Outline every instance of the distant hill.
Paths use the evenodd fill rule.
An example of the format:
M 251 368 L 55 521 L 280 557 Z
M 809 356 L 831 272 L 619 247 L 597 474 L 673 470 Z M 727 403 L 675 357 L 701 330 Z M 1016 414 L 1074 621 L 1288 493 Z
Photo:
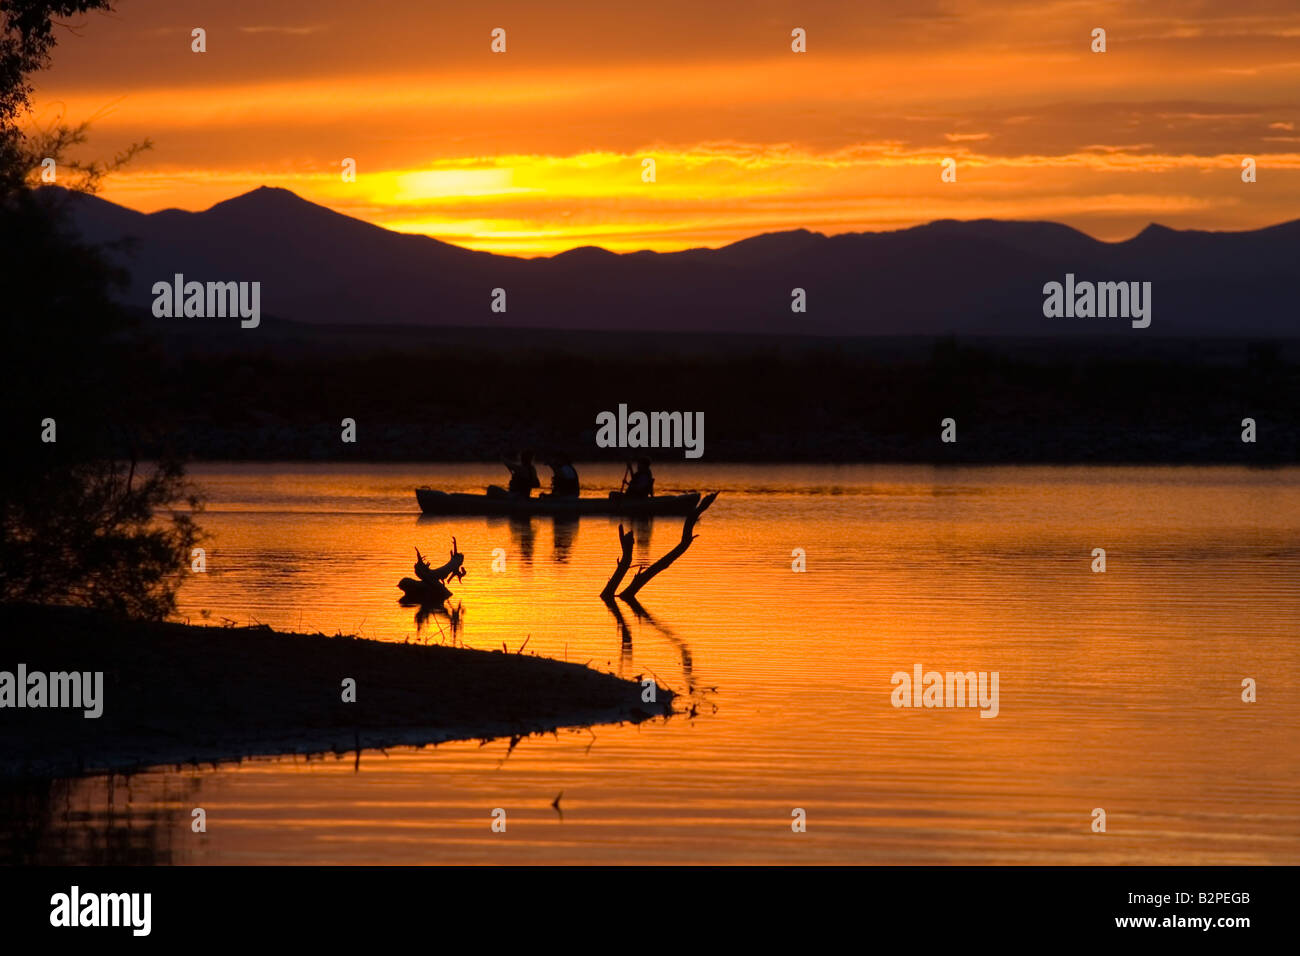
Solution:
M 396 233 L 313 204 L 284 189 L 263 187 L 195 213 L 171 209 L 145 215 L 91 196 L 68 195 L 77 227 L 90 241 L 134 240 L 122 260 L 132 273 L 129 302 L 147 310 L 153 283 L 182 272 L 188 280 L 261 281 L 262 314 L 302 323 L 484 327 L 626 331 L 867 335 L 1073 336 L 1095 333 L 1135 335 L 1295 336 L 1297 331 L 1295 285 L 1300 272 L 1300 220 L 1246 233 L 1179 231 L 1153 225 L 1126 242 L 1104 243 L 1059 223 L 944 220 L 900 231 L 829 236 L 804 230 L 761 235 L 714 250 L 618 254 L 587 246 L 547 258 L 525 259 L 467 250 L 432 238 Z M 1043 283 L 1063 280 L 1068 271 L 1080 280 L 1153 282 L 1152 327 L 1136 331 L 1123 319 L 1044 318 Z M 791 289 L 806 289 L 808 313 L 791 313 Z M 508 312 L 490 312 L 491 290 L 506 289 Z

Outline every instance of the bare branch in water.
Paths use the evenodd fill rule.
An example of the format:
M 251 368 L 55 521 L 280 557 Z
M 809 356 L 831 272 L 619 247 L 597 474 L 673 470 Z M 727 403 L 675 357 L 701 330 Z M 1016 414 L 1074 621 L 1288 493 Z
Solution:
M 712 492 L 702 498 L 693 511 L 684 521 L 681 540 L 675 547 L 654 563 L 638 571 L 634 576 L 632 582 L 618 595 L 625 600 L 633 599 L 645 584 L 668 567 L 687 550 L 695 537 L 693 530 L 698 519 L 717 497 L 718 492 Z M 624 549 L 630 556 L 630 543 Z
M 618 530 L 621 548 L 621 555 L 617 563 L 616 568 L 608 582 L 600 594 L 601 599 L 607 602 L 612 601 L 618 587 L 621 583 L 629 568 L 632 560 L 632 549 L 634 541 L 633 532 L 624 530 L 624 526 L 620 523 Z

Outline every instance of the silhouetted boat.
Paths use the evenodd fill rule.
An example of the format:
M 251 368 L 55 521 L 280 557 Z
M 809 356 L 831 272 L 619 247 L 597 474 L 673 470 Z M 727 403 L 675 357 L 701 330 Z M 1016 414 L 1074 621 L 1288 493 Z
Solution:
M 586 497 L 540 496 L 527 498 L 504 495 L 449 493 L 423 487 L 416 489 L 416 497 L 423 513 L 430 515 L 504 515 L 508 516 L 561 515 L 685 516 L 692 513 L 700 498 L 699 493 L 641 498 L 628 497 L 618 492 L 610 492 L 607 498 Z

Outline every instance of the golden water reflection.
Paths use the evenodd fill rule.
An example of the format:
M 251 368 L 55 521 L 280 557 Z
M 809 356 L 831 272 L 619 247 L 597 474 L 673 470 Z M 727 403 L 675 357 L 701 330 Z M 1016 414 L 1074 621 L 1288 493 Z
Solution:
M 184 588 L 183 616 L 397 640 L 455 641 L 474 648 L 517 647 L 631 676 L 651 675 L 685 694 L 685 712 L 663 722 L 568 731 L 521 741 L 471 742 L 341 757 L 256 759 L 215 768 L 150 771 L 130 779 L 131 808 L 161 834 L 126 842 L 132 853 L 156 844 L 159 860 L 191 863 L 396 862 L 1300 863 L 1300 678 L 1296 642 L 1300 605 L 1300 469 L 997 468 L 708 466 L 661 464 L 661 490 L 721 489 L 688 553 L 641 592 L 641 606 L 607 605 L 597 597 L 618 556 L 617 520 L 419 519 L 410 490 L 418 483 L 469 491 L 501 477 L 481 466 L 203 466 L 195 475 L 208 490 L 209 572 Z M 26 844 L 32 855 L 113 854 L 103 777 L 73 783 Z M 928 670 L 999 671 L 1001 698 L 996 720 L 967 709 L 894 709 L 889 676 L 919 663 Z M 454 587 L 455 631 L 448 613 L 416 621 L 394 588 L 420 551 L 438 557 L 455 534 L 470 573 Z M 680 538 L 679 518 L 637 524 L 634 564 L 654 560 Z M 586 465 L 584 481 L 617 485 L 617 468 Z M 206 807 L 209 833 L 189 833 L 189 805 Z M 493 808 L 508 810 L 507 833 L 490 832 Z M 807 810 L 807 833 L 791 833 L 791 810 Z M 1240 701 L 1244 677 L 1258 681 L 1258 702 Z M 1095 807 L 1107 810 L 1107 833 L 1090 832 Z M 1106 549 L 1107 572 L 1092 573 L 1092 550 Z M 792 572 L 793 549 L 805 549 L 807 572 Z M 505 549 L 505 570 L 491 570 L 496 548 Z

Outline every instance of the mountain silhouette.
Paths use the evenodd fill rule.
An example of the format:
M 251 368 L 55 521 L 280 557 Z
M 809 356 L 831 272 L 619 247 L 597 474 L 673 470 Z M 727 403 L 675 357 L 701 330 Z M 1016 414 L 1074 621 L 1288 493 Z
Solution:
M 834 335 L 1109 335 L 1294 336 L 1295 263 L 1300 260 L 1300 221 L 1244 232 L 1179 231 L 1153 224 L 1125 242 L 1102 242 L 1064 225 L 1047 222 L 942 220 L 898 231 L 828 235 L 805 230 L 763 234 L 716 249 L 617 254 L 591 246 L 533 260 L 472 251 L 425 236 L 396 233 L 314 204 L 285 189 L 262 187 L 196 213 L 173 209 L 142 214 L 94 197 L 65 193 L 77 228 L 91 242 L 132 241 L 117 254 L 132 276 L 125 300 L 146 311 L 153 303 L 152 285 L 181 273 L 189 281 L 260 281 L 263 314 L 302 323 L 673 332 L 714 332 Z M 1068 272 L 1079 280 L 1152 282 L 1152 324 L 1139 332 L 1121 318 L 1044 318 L 1043 284 L 1063 281 Z M 492 291 L 506 289 L 507 312 L 491 312 Z M 795 287 L 806 292 L 807 313 L 790 311 Z

